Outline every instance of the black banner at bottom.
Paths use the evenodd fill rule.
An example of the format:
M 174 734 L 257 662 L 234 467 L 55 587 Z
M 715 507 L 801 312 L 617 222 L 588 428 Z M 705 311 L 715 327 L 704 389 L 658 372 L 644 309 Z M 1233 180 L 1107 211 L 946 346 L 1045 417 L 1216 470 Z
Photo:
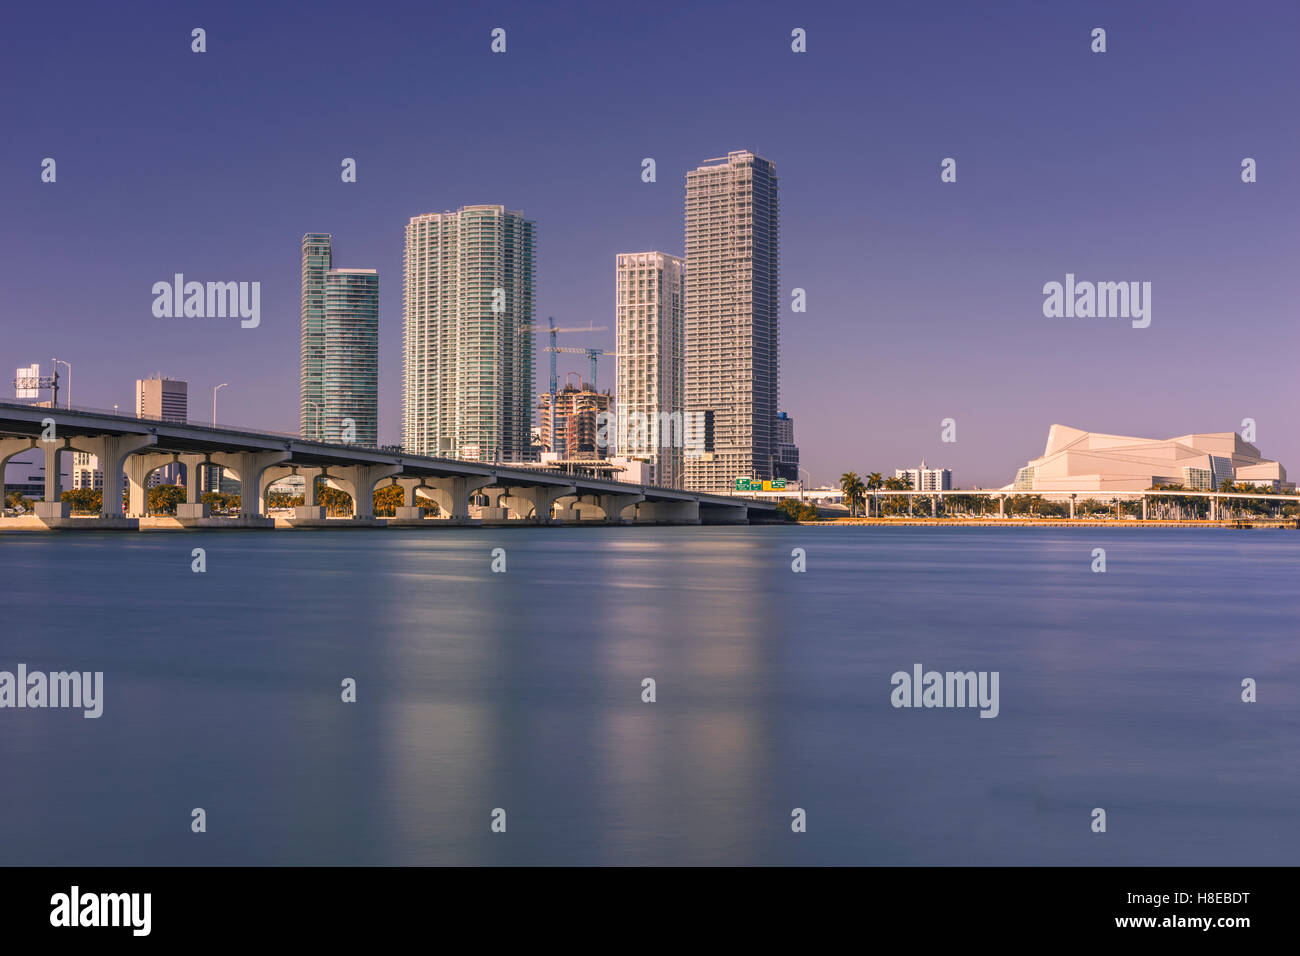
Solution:
M 724 935 L 733 943 L 751 936 L 762 937 L 781 925 L 818 934 L 843 927 L 856 935 L 911 925 L 925 942 L 1097 937 L 1153 942 L 1204 939 L 1230 945 L 1262 930 L 1267 936 L 1285 931 L 1290 915 L 1284 913 L 1296 871 L 1284 868 L 1060 868 L 594 869 L 293 868 L 0 868 L 0 924 L 6 939 L 64 936 L 78 944 L 137 940 L 231 942 L 289 939 L 297 943 L 371 942 L 401 933 L 462 928 L 496 939 L 518 933 L 537 943 L 558 932 L 577 939 L 620 928 L 636 935 L 686 930 L 694 937 Z

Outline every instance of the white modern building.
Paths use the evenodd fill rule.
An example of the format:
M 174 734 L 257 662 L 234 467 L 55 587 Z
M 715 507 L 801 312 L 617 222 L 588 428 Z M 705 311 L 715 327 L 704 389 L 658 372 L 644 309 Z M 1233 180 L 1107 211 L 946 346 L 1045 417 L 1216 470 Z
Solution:
M 1014 482 L 1002 490 L 1047 492 L 1054 491 L 1145 491 L 1157 485 L 1180 485 L 1189 490 L 1215 490 L 1226 480 L 1288 490 L 1293 488 L 1281 463 L 1263 458 L 1258 449 L 1233 432 L 1191 434 L 1160 440 L 1088 432 L 1054 423 L 1050 429 L 1044 454 L 1020 469 Z
M 952 489 L 952 474 L 949 469 L 928 467 L 923 459 L 919 468 L 895 469 L 895 478 L 902 478 L 906 480 L 910 489 L 918 491 L 940 491 Z
M 501 205 L 473 205 L 455 211 L 414 216 L 406 227 L 404 262 L 403 447 L 411 453 L 486 461 L 527 460 L 533 453 L 531 438 L 534 377 L 534 223 Z
M 736 477 L 772 479 L 777 451 L 775 433 L 779 394 L 779 230 L 778 183 L 773 164 L 743 149 L 709 161 L 687 174 L 685 212 L 686 256 L 684 362 L 686 412 L 702 420 L 702 450 L 684 455 L 685 489 L 722 492 L 733 488 Z
M 621 456 L 648 464 L 651 483 L 680 488 L 683 480 L 683 450 L 685 442 L 684 401 L 684 288 L 685 264 L 682 259 L 662 252 L 622 253 L 616 256 L 616 396 L 617 450 Z

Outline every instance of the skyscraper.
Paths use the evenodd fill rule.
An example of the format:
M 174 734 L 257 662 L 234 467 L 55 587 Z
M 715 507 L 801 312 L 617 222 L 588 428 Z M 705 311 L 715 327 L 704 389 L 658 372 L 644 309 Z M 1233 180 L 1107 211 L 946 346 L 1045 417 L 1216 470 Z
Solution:
M 532 395 L 534 384 L 534 223 L 500 205 L 473 205 L 455 211 L 414 216 L 407 225 L 404 261 L 403 446 L 408 452 L 489 461 L 526 460 L 531 454 Z
M 650 481 L 671 487 L 681 487 L 685 423 L 682 419 L 684 396 L 683 352 L 684 264 L 680 258 L 659 252 L 619 254 L 616 258 L 617 445 L 619 455 L 650 464 Z
M 322 386 L 324 401 L 322 420 L 323 440 L 331 442 L 343 442 L 373 447 L 378 446 L 378 343 L 379 279 L 375 269 L 329 269 L 324 277 L 323 361 Z
M 325 276 L 332 266 L 332 239 L 330 234 L 308 233 L 303 236 L 301 248 L 302 301 L 300 379 L 300 434 L 305 438 L 323 440 L 325 406 L 323 389 L 324 369 Z
M 686 175 L 686 258 L 684 354 L 686 411 L 703 419 L 703 452 L 685 455 L 685 488 L 703 491 L 726 491 L 740 477 L 770 479 L 774 474 L 779 382 L 779 234 L 777 181 L 773 164 L 744 150 L 711 160 Z

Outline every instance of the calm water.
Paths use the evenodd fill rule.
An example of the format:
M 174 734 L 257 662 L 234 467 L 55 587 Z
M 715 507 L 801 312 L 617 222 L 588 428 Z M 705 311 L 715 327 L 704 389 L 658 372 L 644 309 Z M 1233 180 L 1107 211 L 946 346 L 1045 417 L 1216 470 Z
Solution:
M 1294 531 L 969 529 L 656 528 L 15 535 L 0 538 L 4 607 L 0 669 L 105 671 L 104 717 L 86 721 L 79 711 L 0 710 L 0 864 L 1294 864 L 1300 861 L 1300 595 L 1300 534 Z M 1000 671 L 1000 713 L 890 707 L 890 674 L 919 662 L 928 669 Z M 491 548 L 506 548 L 508 573 L 489 573 Z M 1090 573 L 1092 547 L 1107 548 L 1108 573 Z M 1091 808 L 1108 810 L 1108 833 L 1090 833 Z M 1239 702 L 1245 676 L 1259 681 L 1259 703 Z M 791 808 L 807 809 L 808 833 L 790 833 Z M 191 808 L 207 810 L 208 833 L 190 833 Z M 791 573 L 791 548 L 807 549 L 808 573 Z M 340 702 L 342 678 L 357 679 L 358 703 Z M 207 573 L 191 573 L 191 548 L 207 549 Z M 507 810 L 507 834 L 490 833 L 490 811 Z M 656 678 L 658 702 L 641 703 L 641 679 Z

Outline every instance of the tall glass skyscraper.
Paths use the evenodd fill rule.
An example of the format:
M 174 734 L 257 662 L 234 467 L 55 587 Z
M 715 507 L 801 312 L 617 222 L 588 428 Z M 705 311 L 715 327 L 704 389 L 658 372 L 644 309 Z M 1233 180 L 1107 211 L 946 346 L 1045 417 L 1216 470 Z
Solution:
M 375 269 L 330 269 L 324 276 L 323 390 L 324 400 L 322 423 L 324 441 L 350 443 L 373 447 L 378 446 L 378 344 L 379 280 Z
M 534 388 L 534 223 L 500 205 L 472 205 L 450 212 L 414 216 L 406 226 L 404 269 L 403 447 L 413 453 L 487 461 L 526 460 L 531 454 L 532 397 Z
M 776 427 L 779 394 L 779 229 L 777 180 L 773 164 L 743 149 L 709 161 L 686 175 L 686 250 L 684 358 L 686 410 L 703 419 L 703 453 L 685 456 L 685 488 L 700 491 L 734 490 L 736 478 L 772 478 L 777 454 Z
M 303 236 L 301 249 L 302 299 L 300 387 L 300 433 L 304 438 L 323 440 L 325 405 L 323 389 L 324 375 L 324 328 L 325 308 L 324 295 L 325 275 L 332 267 L 332 240 L 330 234 L 308 233 Z

